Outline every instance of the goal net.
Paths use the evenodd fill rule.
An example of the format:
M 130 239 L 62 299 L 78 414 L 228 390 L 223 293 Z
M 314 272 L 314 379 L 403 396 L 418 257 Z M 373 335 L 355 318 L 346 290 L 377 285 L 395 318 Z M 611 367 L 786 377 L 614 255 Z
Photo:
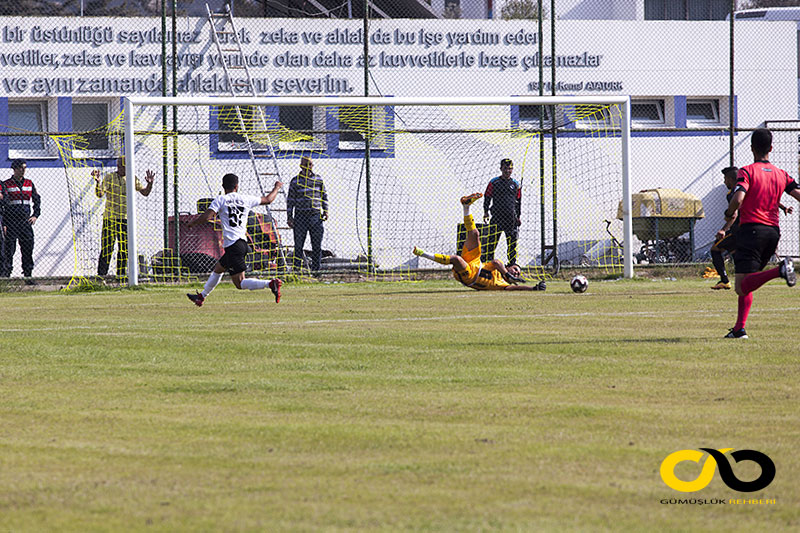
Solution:
M 115 177 L 116 160 L 65 159 L 73 204 L 72 212 L 76 249 L 76 277 L 95 275 L 103 257 L 109 258 L 109 275 L 130 276 L 129 283 L 184 280 L 209 272 L 223 251 L 220 227 L 216 221 L 188 227 L 222 191 L 222 176 L 230 172 L 239 176 L 239 193 L 265 196 L 278 180 L 284 185 L 273 204 L 257 208 L 248 221 L 248 270 L 305 276 L 321 272 L 355 272 L 365 280 L 446 267 L 412 255 L 415 246 L 434 253 L 458 254 L 464 237 L 461 197 L 475 192 L 490 193 L 470 208 L 481 233 L 482 258 L 516 262 L 528 277 L 543 279 L 559 268 L 596 269 L 632 276 L 630 258 L 623 246 L 626 229 L 621 216 L 627 191 L 627 98 L 528 97 L 460 100 L 403 98 L 136 98 L 126 100 L 125 111 L 104 132 L 117 157 L 126 154 L 127 175 L 138 178 L 124 181 L 125 190 L 97 197 L 93 170 L 105 181 Z M 287 219 L 287 203 L 293 178 L 300 185 L 291 189 L 290 207 L 303 210 L 323 232 L 320 254 L 312 244 L 312 230 L 301 243 Z M 514 164 L 510 176 L 502 177 L 502 160 Z M 309 185 L 308 175 L 321 180 L 325 191 Z M 155 174 L 152 190 L 147 191 L 147 174 Z M 300 162 L 311 160 L 311 171 L 303 171 Z

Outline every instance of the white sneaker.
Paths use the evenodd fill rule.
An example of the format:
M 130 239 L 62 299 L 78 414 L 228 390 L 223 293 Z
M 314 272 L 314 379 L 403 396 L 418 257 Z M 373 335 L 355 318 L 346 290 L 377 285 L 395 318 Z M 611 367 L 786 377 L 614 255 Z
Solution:
M 792 261 L 788 257 L 784 257 L 779 267 L 780 277 L 786 280 L 787 285 L 790 287 L 794 286 L 796 283 L 796 274 L 794 270 L 794 266 Z

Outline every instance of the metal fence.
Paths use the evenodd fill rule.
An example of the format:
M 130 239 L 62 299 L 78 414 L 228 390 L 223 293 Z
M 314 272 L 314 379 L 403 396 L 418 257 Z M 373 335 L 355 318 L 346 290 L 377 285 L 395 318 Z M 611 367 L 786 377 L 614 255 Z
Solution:
M 732 1 L 660 2 L 656 1 L 580 3 L 568 0 L 491 2 L 435 0 L 336 1 L 320 0 L 155 1 L 81 0 L 46 1 L 22 0 L 0 5 L 3 73 L 0 100 L 0 164 L 6 167 L 17 157 L 28 160 L 28 174 L 42 197 L 42 215 L 35 225 L 34 276 L 57 275 L 73 270 L 74 243 L 70 209 L 76 200 L 68 190 L 64 161 L 84 161 L 91 167 L 112 167 L 118 153 L 106 143 L 105 125 L 118 117 L 122 95 L 231 95 L 221 55 L 236 56 L 253 77 L 248 86 L 260 95 L 425 95 L 631 94 L 633 106 L 632 177 L 634 190 L 669 188 L 692 194 L 701 200 L 705 216 L 696 220 L 687 255 L 656 256 L 658 261 L 703 261 L 721 219 L 725 195 L 720 169 L 750 163 L 749 131 L 766 123 L 776 131 L 774 162 L 796 175 L 798 166 L 797 61 L 796 21 L 778 22 L 770 64 L 764 64 L 759 47 L 764 33 L 755 14 L 724 19 L 738 6 Z M 576 207 L 561 201 L 552 177 L 570 168 L 559 161 L 558 132 L 535 148 L 550 157 L 525 170 L 526 194 L 548 194 L 545 216 L 529 217 L 524 228 L 556 253 L 570 237 L 554 231 L 554 217 L 574 212 Z M 237 30 L 225 39 L 236 51 L 219 52 L 210 29 L 208 11 L 232 15 Z M 783 218 L 781 253 L 800 257 L 797 213 Z M 556 123 L 545 109 L 525 108 L 508 118 L 509 126 L 527 122 L 538 127 Z M 165 195 L 176 179 L 176 154 L 164 153 L 156 189 Z M 289 120 L 289 129 L 336 129 L 317 123 L 313 113 Z M 324 156 L 361 164 L 366 154 L 356 149 L 325 152 Z M 247 155 L 233 143 L 213 156 L 239 161 Z M 175 116 L 167 109 L 157 127 L 176 128 Z M 11 276 L 23 274 L 18 249 Z M 81 131 L 81 147 L 69 143 L 73 133 Z M 568 178 L 591 181 L 591 170 L 586 175 Z M 575 262 L 555 253 L 553 260 Z M 540 250 L 532 261 L 543 261 Z

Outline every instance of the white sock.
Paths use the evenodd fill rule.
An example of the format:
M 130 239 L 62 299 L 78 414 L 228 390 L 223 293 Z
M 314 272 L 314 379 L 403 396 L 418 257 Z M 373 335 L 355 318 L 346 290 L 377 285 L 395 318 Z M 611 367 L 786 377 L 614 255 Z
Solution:
M 220 282 L 224 274 L 220 273 L 212 272 L 204 286 L 204 288 L 201 293 L 205 299 Z
M 466 205 L 462 204 L 463 210 L 463 214 L 465 217 L 469 215 L 470 213 L 470 205 Z
M 256 279 L 244 279 L 241 283 L 242 289 L 253 290 L 257 290 L 264 289 L 268 287 L 270 282 L 266 280 Z
M 423 252 L 420 257 L 422 257 L 432 261 L 435 261 L 435 254 L 430 253 L 426 252 Z

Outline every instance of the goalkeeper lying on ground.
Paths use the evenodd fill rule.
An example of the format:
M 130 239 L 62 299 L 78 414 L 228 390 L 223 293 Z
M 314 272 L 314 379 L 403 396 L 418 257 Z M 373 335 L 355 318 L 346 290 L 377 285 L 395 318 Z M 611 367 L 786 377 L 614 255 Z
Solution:
M 464 211 L 464 222 L 467 234 L 461 255 L 429 254 L 418 248 L 414 248 L 413 253 L 417 255 L 444 265 L 452 265 L 454 277 L 465 286 L 478 290 L 535 290 L 544 291 L 547 287 L 543 280 L 532 286 L 516 285 L 521 282 L 526 282 L 520 276 L 519 267 L 515 265 L 508 268 L 500 260 L 494 259 L 486 263 L 481 263 L 480 237 L 473 218 L 469 211 L 470 205 L 483 196 L 480 192 L 460 198 Z

